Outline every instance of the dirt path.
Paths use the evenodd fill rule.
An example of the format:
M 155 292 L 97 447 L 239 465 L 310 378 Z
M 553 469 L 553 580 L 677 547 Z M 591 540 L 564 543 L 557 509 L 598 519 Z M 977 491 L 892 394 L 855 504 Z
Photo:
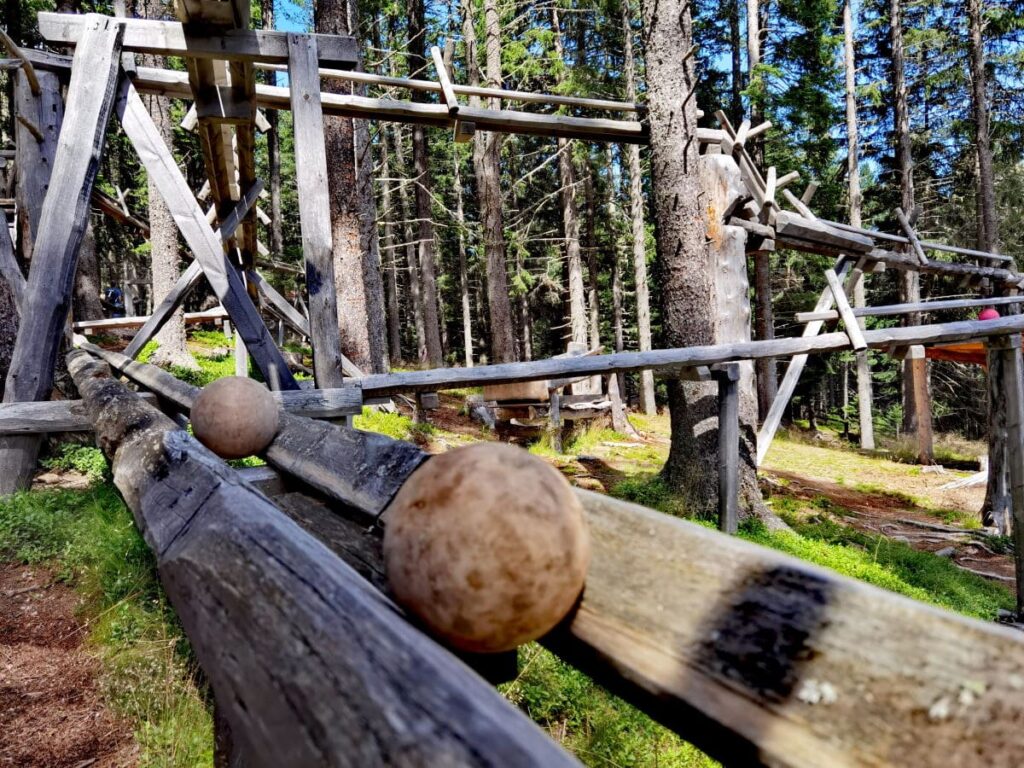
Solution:
M 107 768 L 136 765 L 136 756 L 130 729 L 117 721 L 101 702 L 96 681 L 98 663 L 83 646 L 84 629 L 75 616 L 80 600 L 71 588 L 54 582 L 53 574 L 44 569 L 0 563 L 0 766 L 23 768 Z
M 1014 562 L 1011 555 L 993 551 L 984 537 L 975 531 L 942 522 L 926 509 L 903 503 L 899 498 L 888 494 L 857 490 L 841 484 L 801 474 L 776 469 L 764 474 L 769 478 L 781 479 L 786 483 L 777 490 L 787 496 L 810 502 L 824 498 L 844 510 L 837 513 L 845 524 L 872 535 L 883 535 L 891 539 L 902 541 L 917 549 L 942 554 L 963 568 L 975 571 L 1012 587 L 1014 580 Z

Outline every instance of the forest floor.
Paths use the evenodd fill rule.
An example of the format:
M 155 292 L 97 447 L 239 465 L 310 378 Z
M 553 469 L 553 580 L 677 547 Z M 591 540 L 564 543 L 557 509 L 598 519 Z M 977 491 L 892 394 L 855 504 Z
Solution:
M 189 766 L 212 765 L 211 700 L 180 628 L 158 585 L 152 559 L 111 483 L 105 461 L 93 448 L 67 445 L 56 447 L 33 491 L 0 501 L 0 734 L 0 768 L 7 765 L 88 766 Z M 978 515 L 985 487 L 945 490 L 941 486 L 971 473 L 955 470 L 932 470 L 893 460 L 899 453 L 864 455 L 833 433 L 794 430 L 776 439 L 760 475 L 767 502 L 793 530 L 771 533 L 756 523 L 744 524 L 739 535 L 872 584 L 989 622 L 1015 604 L 1007 582 L 1013 572 L 1008 542 L 980 530 Z M 675 766 L 679 768 L 710 768 L 714 762 L 534 643 L 520 649 L 520 674 L 500 691 L 588 765 Z M 645 504 L 669 514 L 685 516 L 688 512 L 658 477 L 670 446 L 668 417 L 630 415 L 640 437 L 631 439 L 598 424 L 566 441 L 565 453 L 555 454 L 542 440 L 526 447 L 555 466 L 575 485 Z M 406 404 L 393 414 L 366 409 L 355 426 L 412 441 L 433 453 L 496 437 L 465 413 L 466 391 L 442 394 L 440 408 L 429 413 L 429 423 L 416 425 Z M 198 385 L 234 372 L 230 356 L 200 357 L 201 372 L 182 374 Z M 194 336 L 192 347 L 227 348 L 220 334 L 205 332 Z

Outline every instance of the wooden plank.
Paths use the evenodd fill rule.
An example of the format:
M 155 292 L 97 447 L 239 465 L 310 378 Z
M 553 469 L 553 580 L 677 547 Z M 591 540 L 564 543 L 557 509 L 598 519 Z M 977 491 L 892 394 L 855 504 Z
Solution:
M 460 106 L 456 95 L 446 66 L 439 46 L 431 46 L 431 54 L 444 100 L 446 106 L 450 115 L 454 116 L 458 114 Z
M 953 309 L 979 308 L 1009 305 L 1024 303 L 1024 296 L 1019 296 L 993 297 L 973 299 L 931 300 L 921 302 L 879 306 L 875 307 L 853 307 L 853 313 L 855 317 L 888 316 Z M 821 312 L 810 312 L 796 313 L 795 318 L 798 323 L 804 323 L 816 320 L 828 321 L 838 319 L 839 315 L 835 310 Z
M 151 316 L 136 316 L 132 317 L 106 318 L 93 320 L 79 321 L 72 324 L 72 329 L 77 332 L 85 334 L 107 330 L 142 327 L 150 321 Z M 185 313 L 183 321 L 187 324 L 199 324 L 209 322 L 216 322 L 230 316 L 222 306 L 214 309 L 191 313 Z
M 834 269 L 829 268 L 825 273 L 826 279 L 839 313 L 843 320 L 844 329 L 849 337 L 853 349 L 857 351 L 865 350 L 867 346 L 855 315 L 846 294 Z
M 775 397 L 763 421 L 757 437 L 757 446 L 756 465 L 760 466 L 770 446 L 789 401 L 792 397 L 808 358 L 808 354 L 798 354 L 791 359 Z M 815 310 L 822 311 L 830 309 L 834 300 L 834 296 L 830 289 L 826 288 L 819 298 Z M 820 333 L 824 324 L 819 321 L 805 325 L 801 338 L 810 338 Z M 840 279 L 844 279 L 850 268 L 849 260 L 841 259 L 836 266 Z
M 820 242 L 849 253 L 862 253 L 869 252 L 874 246 L 873 241 L 866 237 L 847 232 L 838 231 L 816 220 L 786 211 L 778 211 L 776 222 L 776 230 L 779 237 L 789 237 Z M 784 196 L 789 191 L 782 190 Z
M 18 403 L 0 403 L 0 434 L 38 434 L 42 433 L 92 431 L 93 426 L 86 413 L 81 400 L 61 400 Z M 155 405 L 156 398 L 148 393 L 139 395 Z
M 127 81 L 122 85 L 117 104 L 117 111 L 125 131 L 155 184 L 216 295 L 226 309 L 266 380 L 270 381 L 277 375 L 283 389 L 298 389 L 297 385 L 267 329 L 248 295 L 243 281 L 237 270 L 228 260 L 219 237 L 206 221 L 205 216 L 132 84 Z
M 306 270 L 306 281 L 310 310 L 309 326 L 313 348 L 315 380 L 319 388 L 336 386 L 342 382 L 340 338 L 335 281 L 326 153 L 320 97 L 316 41 L 312 36 L 288 34 L 288 43 L 290 54 L 289 72 L 296 152 L 295 157 L 301 231 Z
M 1013 257 L 930 241 L 920 241 L 923 248 L 990 260 L 1006 262 L 1013 262 Z M 833 221 L 821 220 L 832 227 L 882 240 L 909 244 L 909 239 L 901 236 L 869 229 L 856 227 L 843 223 Z
M 146 19 L 120 19 L 125 27 L 123 46 L 124 51 L 160 56 L 176 56 L 190 58 L 227 60 L 248 62 L 287 63 L 287 33 L 267 30 L 233 29 L 218 35 L 189 36 L 181 23 Z M 38 14 L 39 31 L 43 38 L 53 43 L 77 44 L 83 33 L 84 16 L 43 12 Z M 353 37 L 330 35 L 316 35 L 320 60 L 327 67 L 353 68 L 358 62 L 358 47 Z
M 31 60 L 27 58 L 12 38 L 8 35 L 6 31 L 0 28 L 0 43 L 7 49 L 11 56 L 17 59 L 21 62 L 21 69 L 29 84 L 30 89 L 33 95 L 38 96 L 42 93 L 40 83 Z
M 199 283 L 203 275 L 202 266 L 198 260 L 194 260 L 180 277 L 172 288 L 155 309 L 146 322 L 135 335 L 124 353 L 134 359 L 184 302 Z M 262 182 L 258 182 L 249 188 L 234 210 L 223 222 L 217 233 L 222 242 L 226 244 L 232 236 L 235 230 L 257 198 L 262 188 Z
M 895 213 L 900 224 L 903 229 L 906 236 L 912 247 L 913 252 L 922 265 L 928 265 L 928 259 L 916 234 L 906 215 L 901 208 L 897 207 Z
M 63 342 L 80 245 L 88 225 L 90 193 L 98 170 L 107 125 L 116 93 L 122 31 L 111 19 L 91 14 L 83 18 L 83 47 L 75 56 L 66 109 L 55 156 L 52 176 L 60 182 L 50 185 L 44 201 L 34 247 L 32 265 L 25 290 L 19 328 L 4 392 L 4 403 L 44 400 L 50 395 L 58 350 Z M 0 496 L 26 486 L 34 469 L 39 446 L 38 436 L 0 439 Z
M 739 386 L 740 372 L 738 364 L 733 363 L 717 367 L 713 375 L 718 385 L 718 442 L 719 462 L 718 485 L 718 516 L 719 530 L 727 534 L 735 534 L 738 530 L 739 515 L 738 514 L 740 422 L 739 415 Z
M 481 678 L 405 621 L 396 607 L 322 544 L 301 529 L 199 443 L 103 373 L 101 364 L 71 355 L 69 365 L 113 465 L 115 480 L 156 558 L 161 579 L 242 754 L 259 756 L 258 765 L 356 764 L 360 765 L 567 766 L 579 764 Z

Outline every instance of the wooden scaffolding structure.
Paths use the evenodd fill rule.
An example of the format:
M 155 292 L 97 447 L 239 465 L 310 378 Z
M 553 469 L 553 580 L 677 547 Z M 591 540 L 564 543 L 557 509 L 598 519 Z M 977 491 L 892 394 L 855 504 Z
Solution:
M 759 443 L 768 446 L 809 354 L 872 348 L 914 357 L 923 345 L 987 339 L 1004 372 L 992 385 L 1007 410 L 1004 439 L 1018 553 L 1024 551 L 1024 401 L 1020 342 L 1024 316 L 864 331 L 847 297 L 858 280 L 883 268 L 938 273 L 996 286 L 1011 307 L 1024 280 L 1001 256 L 921 242 L 908 223 L 899 237 L 820 220 L 788 187 L 798 176 L 756 169 L 744 144 L 768 125 L 701 129 L 698 136 L 722 185 L 709 214 L 728 232 L 715 252 L 732 295 L 746 298 L 746 251 L 790 247 L 837 257 L 820 300 L 800 337 L 750 341 L 748 329 L 715 346 L 559 358 L 534 362 L 363 376 L 342 357 L 336 328 L 321 115 L 334 114 L 452 127 L 457 139 L 479 128 L 609 141 L 647 141 L 643 122 L 466 108 L 457 96 L 491 90 L 455 86 L 440 66 L 437 82 L 403 80 L 389 84 L 439 92 L 444 103 L 432 104 L 320 94 L 319 77 L 355 78 L 356 47 L 349 38 L 250 31 L 243 3 L 180 0 L 181 23 L 39 14 L 44 38 L 76 47 L 73 59 L 39 51 L 18 51 L 24 73 L 71 72 L 66 109 L 54 152 L 53 172 L 62 180 L 44 195 L 29 280 L 0 246 L 0 268 L 16 292 L 22 323 L 0 418 L 0 471 L 32 469 L 40 432 L 91 428 L 114 463 L 114 478 L 156 556 L 161 578 L 214 689 L 224 754 L 257 765 L 358 762 L 362 764 L 567 765 L 575 763 L 470 669 L 410 624 L 388 598 L 380 550 L 380 515 L 413 470 L 429 457 L 410 444 L 312 419 L 337 418 L 388 396 L 463 387 L 647 370 L 717 382 L 720 406 L 720 527 L 735 531 L 739 383 L 755 359 L 785 357 L 791 360 Z M 1024 641 L 1018 632 L 939 611 L 684 521 L 580 490 L 593 538 L 593 561 L 580 606 L 542 643 L 720 760 L 786 766 L 940 764 L 978 759 L 1010 765 L 1024 760 L 1024 735 L 1016 725 L 1024 715 Z M 69 298 L 108 118 L 116 114 L 196 258 L 122 355 L 83 343 L 66 358 L 82 400 L 46 404 L 68 316 Z M 197 388 L 132 358 L 204 277 L 283 407 L 282 428 L 264 455 L 272 469 L 236 472 L 193 441 L 181 427 Z M 304 318 L 258 274 L 254 214 L 260 187 L 250 159 L 254 133 L 263 107 L 294 111 L 302 235 L 310 314 Z M 211 224 L 141 103 L 140 92 L 193 98 L 213 205 Z M 300 390 L 256 307 L 256 297 L 313 342 L 317 388 Z M 183 56 L 185 73 L 134 67 L 132 52 Z M 507 675 L 509 659 L 462 658 L 491 681 Z M 254 83 L 258 67 L 288 67 L 289 89 Z M 870 309 L 888 315 L 972 306 L 964 301 Z M 579 99 L 577 105 L 643 115 L 643 106 Z M 928 259 L 926 249 L 949 250 L 978 264 Z M 156 396 L 159 409 L 115 379 L 111 371 Z M 822 333 L 826 322 L 839 320 L 843 331 Z

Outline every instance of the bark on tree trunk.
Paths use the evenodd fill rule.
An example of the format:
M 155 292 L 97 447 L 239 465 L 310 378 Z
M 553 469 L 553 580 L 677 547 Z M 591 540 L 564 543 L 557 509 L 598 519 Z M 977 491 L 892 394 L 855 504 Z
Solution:
M 427 361 L 432 368 L 443 365 L 443 353 L 440 332 L 436 275 L 434 232 L 431 198 L 432 183 L 429 170 L 429 159 L 425 126 L 416 124 L 412 129 L 412 137 L 418 243 L 418 253 Z M 410 77 L 419 78 L 426 77 L 426 51 L 427 45 L 424 0 L 410 0 L 408 7 L 408 57 Z M 415 102 L 427 99 L 422 91 L 413 91 L 412 98 Z
M 459 282 L 460 288 L 464 357 L 466 367 L 474 367 L 472 319 L 467 259 L 466 236 L 466 227 L 463 200 L 463 190 L 461 174 L 461 159 L 457 149 L 453 153 L 453 170 L 456 204 L 456 220 L 458 244 Z
M 517 360 L 507 276 L 502 201 L 500 183 L 502 134 L 478 131 L 474 135 L 474 168 L 478 189 L 486 267 L 488 307 L 492 363 L 513 362 Z M 498 87 L 502 86 L 500 24 L 497 0 L 484 0 L 485 56 L 487 87 Z M 472 0 L 463 0 L 464 30 L 469 78 L 472 85 L 479 85 L 478 47 L 472 9 Z M 500 109 L 500 99 L 488 99 L 488 108 Z M 469 102 L 475 106 L 479 105 L 479 99 L 473 96 Z
M 147 182 L 150 232 L 150 258 L 151 292 L 160 302 L 172 290 L 180 275 L 180 257 L 177 225 L 151 177 Z M 198 365 L 187 349 L 183 308 L 178 308 L 154 337 L 159 347 L 151 359 L 154 364 L 178 366 L 198 370 Z M 168 148 L 173 146 L 173 127 L 169 101 L 159 96 L 151 95 L 142 97 L 155 124 Z M 143 0 L 139 3 L 142 17 L 150 19 L 165 19 L 170 17 L 168 5 L 160 0 Z M 163 57 L 142 56 L 142 66 L 163 67 L 167 64 Z
M 77 320 L 89 320 L 100 319 L 104 317 L 100 296 L 102 290 L 99 271 L 94 234 L 91 225 L 86 229 L 79 255 L 73 297 L 73 318 Z M 0 233 L 0 236 L 6 236 L 6 233 Z
M 904 54 L 904 45 L 902 29 L 902 0 L 890 0 L 890 29 L 894 102 L 894 119 L 897 168 L 900 178 L 901 208 L 912 221 L 916 220 L 912 149 L 905 77 Z M 915 397 L 914 374 L 915 367 L 909 357 L 903 364 L 903 431 L 908 434 L 916 434 L 919 429 Z M 901 301 L 911 303 L 920 302 L 920 278 L 918 272 L 908 271 L 901 274 Z M 920 325 L 920 314 L 909 314 L 905 319 L 906 325 Z
M 365 127 L 357 128 L 353 119 L 345 117 L 325 117 L 324 126 L 328 165 L 328 184 L 331 201 L 333 256 L 342 352 L 364 371 L 382 372 L 387 369 L 383 289 L 379 269 L 379 254 L 376 242 L 374 201 L 367 183 L 366 170 L 360 173 L 360 161 L 370 162 L 368 139 L 359 135 Z M 355 0 L 321 0 L 316 5 L 314 19 L 316 32 L 328 34 L 358 34 L 358 10 Z M 324 91 L 336 93 L 352 93 L 351 86 L 343 81 L 328 79 L 323 84 Z
M 666 347 L 713 344 L 731 336 L 749 334 L 749 310 L 741 311 L 746 304 L 745 236 L 742 230 L 721 224 L 726 200 L 720 200 L 730 167 L 738 189 L 738 169 L 721 156 L 706 156 L 709 181 L 702 184 L 696 129 L 696 103 L 686 96 L 697 86 L 693 58 L 684 61 L 682 54 L 691 46 L 692 26 L 689 5 L 683 0 L 647 0 L 642 7 L 647 38 L 648 96 L 658 253 L 662 276 L 662 307 Z M 718 477 L 716 388 L 710 384 L 675 380 L 668 384 L 673 443 L 662 475 L 694 514 L 711 514 L 717 509 Z M 741 384 L 740 504 L 745 514 L 757 514 L 777 523 L 764 506 L 757 486 L 753 447 L 754 391 L 749 365 Z
M 270 214 L 270 249 L 274 258 L 282 258 L 284 248 L 281 197 L 281 173 L 279 123 L 278 110 L 266 110 L 266 117 L 271 129 L 267 133 L 267 146 L 269 174 Z M 262 0 L 263 28 L 269 30 L 274 29 L 274 0 Z M 276 73 L 268 70 L 265 74 L 268 84 L 276 85 L 277 81 Z
M 990 136 L 990 122 L 987 95 L 981 0 L 966 0 L 970 32 L 969 37 L 972 105 L 974 115 L 975 141 L 978 169 L 978 188 L 977 197 L 979 213 L 979 227 L 977 246 L 979 250 L 994 252 L 999 249 L 999 236 L 994 183 L 993 160 Z
M 391 366 L 398 365 L 402 359 L 400 315 L 400 307 L 398 293 L 397 264 L 398 260 L 398 243 L 395 233 L 395 211 L 392 190 L 393 180 L 392 175 L 390 147 L 386 130 L 381 144 L 382 156 L 382 170 L 381 198 L 384 221 L 384 248 L 382 258 L 382 266 L 385 276 L 387 306 L 388 348 Z
M 854 45 L 855 27 L 852 9 L 852 0 L 844 0 L 844 47 L 845 99 L 848 153 L 847 170 L 850 224 L 860 228 L 862 198 L 860 186 L 859 155 L 859 135 L 857 117 L 855 49 Z M 860 442 L 861 449 L 873 450 L 875 446 L 873 428 L 873 397 L 870 364 L 867 351 L 856 352 L 856 365 Z M 865 307 L 865 288 L 863 276 L 854 286 L 854 304 L 858 307 Z M 864 322 L 861 318 L 860 324 L 863 329 Z
M 739 125 L 743 118 L 744 113 L 741 93 L 744 87 L 742 71 L 742 60 L 740 22 L 740 4 L 744 0 L 732 0 L 729 5 L 728 14 L 732 70 L 730 86 L 731 94 L 731 117 L 735 125 Z
M 586 258 L 588 278 L 588 294 L 587 298 L 589 326 L 590 348 L 596 348 L 600 346 L 600 321 L 598 279 L 598 267 L 595 228 L 595 207 L 593 174 L 588 164 L 586 169 L 585 196 L 587 215 L 586 240 Z
M 639 351 L 650 351 L 652 347 L 649 289 L 647 277 L 646 248 L 646 229 L 644 219 L 644 202 L 642 190 L 642 175 L 640 149 L 639 145 L 631 144 L 626 147 L 629 180 L 631 245 L 635 289 Z M 628 2 L 622 2 L 622 21 L 624 37 L 624 70 L 628 101 L 636 101 L 637 95 L 633 41 L 633 31 Z M 647 415 L 654 415 L 657 411 L 653 371 L 643 371 L 640 376 L 639 403 L 641 411 Z

